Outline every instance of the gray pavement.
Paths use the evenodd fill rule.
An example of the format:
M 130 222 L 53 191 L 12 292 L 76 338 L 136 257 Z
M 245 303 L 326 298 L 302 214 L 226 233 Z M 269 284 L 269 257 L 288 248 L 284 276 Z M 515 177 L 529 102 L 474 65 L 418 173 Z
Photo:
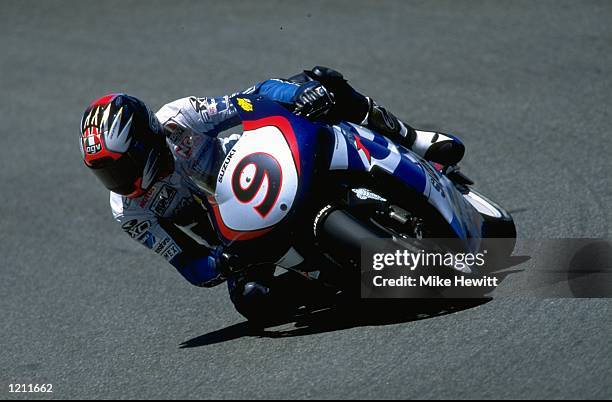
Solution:
M 612 3 L 605 1 L 262 2 L 106 1 L 4 1 L 0 3 L 0 273 L 0 398 L 112 398 L 607 398 L 612 398 L 612 302 L 608 299 L 542 299 L 521 297 L 520 273 L 503 283 L 518 296 L 494 299 L 486 304 L 406 307 L 400 311 L 357 319 L 339 317 L 305 328 L 284 327 L 260 336 L 250 336 L 221 287 L 208 291 L 192 287 L 159 258 L 126 237 L 110 215 L 107 193 L 83 167 L 77 144 L 79 120 L 86 103 L 105 93 L 121 90 L 143 98 L 154 107 L 187 95 L 211 96 L 230 93 L 272 76 L 286 76 L 316 64 L 336 67 L 357 87 L 418 127 L 435 127 L 460 133 L 468 148 L 463 170 L 477 181 L 479 190 L 513 210 L 521 238 L 610 237 L 612 212 L 611 146 L 612 107 Z M 10 383 L 53 383 L 53 395 L 9 394 Z

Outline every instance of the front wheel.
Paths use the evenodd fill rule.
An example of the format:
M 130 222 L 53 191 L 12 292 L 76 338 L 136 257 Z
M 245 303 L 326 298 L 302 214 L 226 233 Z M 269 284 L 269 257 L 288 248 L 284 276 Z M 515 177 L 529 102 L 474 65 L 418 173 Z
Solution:
M 495 257 L 505 258 L 510 256 L 514 250 L 516 243 L 516 239 L 517 233 L 514 221 L 510 213 L 498 204 L 489 199 L 475 190 L 470 189 L 469 193 L 463 195 L 469 203 L 477 209 L 484 221 L 483 237 L 486 248 L 494 253 Z

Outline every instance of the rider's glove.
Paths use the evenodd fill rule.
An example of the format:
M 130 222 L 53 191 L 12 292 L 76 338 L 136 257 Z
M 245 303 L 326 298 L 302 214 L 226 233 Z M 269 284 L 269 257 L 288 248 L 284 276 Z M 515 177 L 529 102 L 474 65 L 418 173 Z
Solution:
M 207 257 L 194 259 L 183 266 L 179 267 L 179 272 L 191 283 L 197 286 L 206 287 L 213 287 L 225 281 L 225 280 L 246 269 L 248 267 L 241 263 L 237 257 L 225 251 L 222 246 L 216 246 Z
M 230 277 L 240 272 L 244 271 L 247 267 L 237 256 L 228 252 L 221 246 L 217 246 L 210 255 L 214 256 L 218 269 L 222 275 L 226 278 Z
M 334 99 L 332 94 L 322 85 L 316 81 L 310 81 L 300 87 L 294 98 L 295 108 L 293 113 L 309 118 L 317 118 L 326 114 L 334 104 Z

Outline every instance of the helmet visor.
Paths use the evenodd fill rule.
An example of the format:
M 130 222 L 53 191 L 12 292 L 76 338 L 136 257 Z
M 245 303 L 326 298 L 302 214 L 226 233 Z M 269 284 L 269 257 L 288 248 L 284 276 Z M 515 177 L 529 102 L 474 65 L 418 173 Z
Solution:
M 92 171 L 105 186 L 112 192 L 122 195 L 128 195 L 132 193 L 136 190 L 136 183 L 142 174 L 143 166 L 142 162 L 134 160 L 130 154 L 124 154 L 121 158 L 103 167 L 92 167 Z

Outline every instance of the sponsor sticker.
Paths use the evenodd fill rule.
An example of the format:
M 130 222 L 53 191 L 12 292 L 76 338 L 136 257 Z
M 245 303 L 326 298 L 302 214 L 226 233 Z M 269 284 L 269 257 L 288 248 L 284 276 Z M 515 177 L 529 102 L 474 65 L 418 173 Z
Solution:
M 176 154 L 184 159 L 188 159 L 191 158 L 193 151 L 201 142 L 198 137 L 193 136 L 189 135 L 185 135 L 182 139 L 174 148 Z
M 191 105 L 196 112 L 200 114 L 202 118 L 206 121 L 209 120 L 208 107 L 208 105 L 206 101 L 206 98 L 202 98 L 190 97 L 189 100 Z
M 166 132 L 166 135 L 171 142 L 176 143 L 182 138 L 185 131 L 185 128 L 181 125 L 172 120 L 171 120 L 166 123 L 164 127 Z
M 145 235 L 147 230 L 151 227 L 150 221 L 146 221 L 140 222 L 136 219 L 134 219 L 127 222 L 122 225 L 123 230 L 132 238 L 136 239 L 140 239 L 144 235 Z
M 175 244 L 173 243 L 163 252 L 162 256 L 168 261 L 175 257 L 175 256 L 181 252 L 181 249 Z
M 102 147 L 100 139 L 96 128 L 93 127 L 88 130 L 89 133 L 90 134 L 83 139 L 83 143 L 84 149 L 86 154 L 95 154 L 101 151 Z
M 163 216 L 166 211 L 172 202 L 177 193 L 177 190 L 167 185 L 163 185 L 160 190 L 156 195 L 152 203 L 151 202 L 150 210 L 159 216 Z
M 158 254 L 162 254 L 168 246 L 172 241 L 168 236 L 161 241 L 160 240 L 159 244 L 155 247 L 154 252 Z
M 142 244 L 149 248 L 152 248 L 156 240 L 155 236 L 150 232 L 145 232 L 145 234 L 139 239 Z
M 250 100 L 243 98 L 237 98 L 237 103 L 240 108 L 247 112 L 249 112 L 253 111 L 253 106 Z
M 236 152 L 236 150 L 232 148 L 229 152 L 222 165 L 218 176 L 218 182 L 221 183 L 225 174 L 227 168 L 232 158 Z
M 178 245 L 169 237 L 166 237 L 155 247 L 154 252 L 162 256 L 167 260 L 171 260 L 173 258 L 182 251 Z
M 352 191 L 356 196 L 358 198 L 362 200 L 370 199 L 378 201 L 387 201 L 386 199 L 371 191 L 365 188 L 356 188 L 358 189 L 353 189 Z
M 139 202 L 139 206 L 142 208 L 146 207 L 145 206 L 149 201 L 156 190 L 156 186 L 154 185 L 146 194 L 142 196 Z

